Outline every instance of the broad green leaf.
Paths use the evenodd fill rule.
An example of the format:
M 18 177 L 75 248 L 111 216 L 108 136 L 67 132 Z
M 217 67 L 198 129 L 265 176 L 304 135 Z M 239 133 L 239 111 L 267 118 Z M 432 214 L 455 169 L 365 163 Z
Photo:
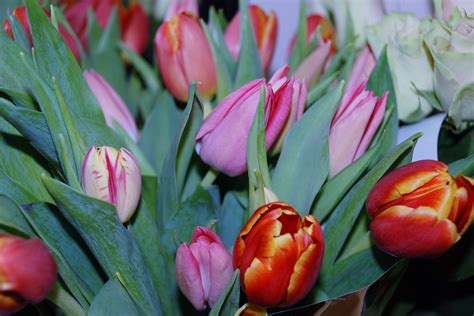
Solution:
M 322 267 L 321 274 L 329 273 L 333 270 L 333 266 L 342 248 L 347 237 L 363 206 L 370 191 L 378 180 L 388 171 L 390 167 L 400 159 L 403 159 L 404 155 L 411 152 L 418 138 L 421 137 L 421 132 L 414 135 L 399 145 L 381 160 L 361 179 L 357 183 L 346 195 L 342 201 L 338 205 L 324 226 L 325 243 L 331 246 L 326 248 Z
M 344 83 L 340 83 L 337 88 L 330 92 L 307 111 L 297 123 L 290 129 L 289 133 L 284 142 L 281 154 L 274 171 L 272 179 L 273 190 L 280 199 L 289 203 L 303 215 L 308 214 L 315 197 L 328 175 L 329 171 L 329 148 L 328 141 L 330 124 L 334 113 L 342 96 Z
M 240 24 L 241 28 L 240 29 L 240 50 L 236 75 L 235 83 L 234 87 L 236 88 L 240 87 L 254 79 L 261 78 L 264 76 L 264 71 L 262 65 L 253 30 L 248 11 L 248 5 L 247 0 L 239 0 Z
M 124 316 L 140 316 L 142 313 L 119 280 L 120 279 L 120 275 L 111 278 L 103 287 L 95 298 L 88 312 L 88 316 L 101 316 L 105 315 Z
M 225 195 L 220 211 L 217 214 L 217 228 L 223 242 L 229 250 L 233 248 L 236 238 L 244 224 L 244 217 L 245 207 L 241 204 L 236 196 L 235 192 L 231 191 Z
M 16 17 L 12 15 L 11 15 L 7 18 L 10 22 L 11 32 L 12 30 L 14 40 L 26 51 L 24 52 L 30 52 L 31 49 L 29 40 L 24 28 Z
M 463 159 L 455 161 L 449 164 L 449 171 L 451 175 L 456 176 L 460 174 L 471 177 L 474 177 L 474 153 L 469 156 Z
M 445 121 L 441 127 L 439 134 L 438 143 L 438 159 L 443 162 L 448 164 L 455 161 L 465 158 L 474 153 L 474 125 L 467 129 L 459 133 L 452 132 L 452 128 L 449 123 Z
M 65 315 L 72 316 L 86 316 L 86 312 L 77 302 L 62 286 L 59 282 L 55 282 L 57 283 L 47 296 L 47 300 L 57 306 Z
M 308 108 L 313 105 L 322 97 L 327 93 L 327 91 L 331 84 L 336 78 L 338 74 L 338 72 L 334 72 L 332 75 L 328 76 L 322 80 L 318 82 L 314 88 L 313 88 L 308 92 L 306 104 L 306 108 Z
M 76 240 L 77 236 L 70 224 L 50 205 L 44 204 L 29 204 L 22 207 L 24 215 L 39 237 L 44 241 L 55 257 L 59 267 L 59 272 L 62 278 L 69 289 L 80 302 L 83 307 L 87 308 L 104 283 L 93 264 L 91 258 Z M 80 297 L 85 301 L 81 302 Z
M 44 176 L 43 181 L 64 217 L 75 227 L 86 243 L 109 278 L 113 277 L 116 273 L 120 274 L 121 280 L 130 295 L 139 306 L 145 314 L 162 315 L 161 308 L 150 276 L 148 272 L 136 241 L 130 231 L 126 229 L 119 220 L 114 207 L 108 203 L 86 196 L 58 181 Z
M 307 45 L 307 25 L 306 8 L 306 4 L 304 0 L 299 0 L 299 10 L 298 25 L 296 41 L 290 56 L 289 66 L 290 64 L 291 69 L 295 69 L 304 58 Z
M 218 300 L 217 300 L 209 314 L 209 316 L 231 315 L 235 314 L 239 307 L 240 293 L 239 270 L 237 269 L 233 274 L 226 287 L 223 291 Z
M 0 194 L 0 227 L 7 227 L 14 230 L 22 237 L 31 237 L 35 235 L 35 234 L 28 222 L 24 217 L 22 213 L 21 209 L 13 200 L 6 196 Z
M 0 170 L 0 194 L 4 195 L 10 198 L 15 200 L 18 204 L 26 204 L 40 202 L 46 199 L 34 195 L 31 191 L 29 191 L 22 185 L 8 176 L 5 172 Z M 50 199 L 49 194 L 47 199 Z

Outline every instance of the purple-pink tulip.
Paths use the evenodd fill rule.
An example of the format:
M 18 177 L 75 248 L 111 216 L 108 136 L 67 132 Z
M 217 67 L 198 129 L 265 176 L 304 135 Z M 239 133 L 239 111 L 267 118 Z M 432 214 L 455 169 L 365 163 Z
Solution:
M 188 13 L 195 16 L 199 16 L 199 13 L 197 0 L 172 0 L 168 7 L 164 20 L 167 21 L 171 20 L 173 17 L 181 13 L 187 12 Z
M 29 303 L 39 303 L 46 297 L 56 282 L 57 272 L 57 267 L 54 259 L 45 244 L 39 238 L 34 238 L 27 240 L 12 235 L 0 234 L 0 314 L 9 314 L 19 310 Z
M 140 171 L 135 157 L 127 150 L 123 148 L 119 150 L 109 147 L 91 147 L 85 157 L 83 162 L 82 171 L 82 185 L 84 192 L 88 195 L 105 201 L 115 206 L 120 220 L 124 223 L 128 221 L 134 213 L 140 199 L 142 183 Z
M 331 51 L 332 43 L 330 39 L 326 41 L 320 41 L 315 50 L 299 64 L 294 73 L 294 77 L 298 79 L 306 79 L 308 84 L 310 87 L 317 83 L 319 79 L 322 75 L 331 55 Z
M 230 279 L 233 272 L 231 255 L 217 235 L 211 229 L 204 227 L 197 227 L 193 233 L 191 242 L 189 246 L 185 243 L 181 244 L 177 251 L 176 258 L 176 277 L 179 288 L 186 297 L 197 310 L 204 310 L 208 304 L 211 308 L 219 297 Z
M 363 82 L 357 86 L 351 88 L 345 93 L 332 121 L 330 130 L 329 139 L 330 177 L 334 176 L 352 162 L 358 159 L 367 149 L 373 137 L 381 123 L 385 112 L 387 96 L 388 94 L 386 91 L 379 99 L 372 91 L 366 90 L 366 82 Z
M 216 90 L 217 84 L 216 73 L 213 56 L 209 43 L 197 17 L 190 15 L 186 12 L 174 16 L 171 20 L 166 22 L 161 25 L 156 34 L 154 41 L 155 51 L 159 66 L 160 71 L 165 85 L 172 95 L 179 100 L 184 101 L 188 98 L 188 88 L 190 83 L 194 80 L 198 82 L 197 89 L 203 97 L 212 97 Z
M 225 98 L 221 102 L 209 115 L 204 121 L 196 136 L 196 151 L 206 163 L 230 176 L 237 176 L 246 171 L 247 139 L 259 103 L 262 87 L 265 92 L 265 145 L 266 151 L 275 143 L 287 121 L 292 105 L 294 78 L 286 78 L 285 71 L 278 71 L 268 84 L 263 78 L 252 81 L 233 92 Z M 279 87 L 274 91 L 272 83 Z
M 358 55 L 355 62 L 349 78 L 346 85 L 346 91 L 353 87 L 357 86 L 369 79 L 370 75 L 375 67 L 376 63 L 376 59 L 370 48 L 367 45 Z
M 114 128 L 113 122 L 116 121 L 128 134 L 134 141 L 138 141 L 138 130 L 135 121 L 124 102 L 116 92 L 100 74 L 93 70 L 83 72 L 83 76 L 96 98 L 101 108 L 108 126 Z

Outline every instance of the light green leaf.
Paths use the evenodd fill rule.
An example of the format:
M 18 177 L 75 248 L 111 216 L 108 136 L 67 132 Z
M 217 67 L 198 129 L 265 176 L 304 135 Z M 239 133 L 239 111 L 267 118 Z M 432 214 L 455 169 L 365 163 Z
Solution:
M 125 289 L 119 280 L 120 276 L 114 276 L 104 286 L 95 298 L 88 312 L 88 316 L 101 316 L 105 315 L 124 316 L 140 316 L 142 313 Z
M 35 234 L 28 222 L 24 217 L 21 211 L 21 209 L 13 200 L 6 196 L 0 194 L 0 227 L 5 228 L 13 229 L 15 231 L 15 235 L 18 235 L 22 237 L 31 237 L 35 235 Z

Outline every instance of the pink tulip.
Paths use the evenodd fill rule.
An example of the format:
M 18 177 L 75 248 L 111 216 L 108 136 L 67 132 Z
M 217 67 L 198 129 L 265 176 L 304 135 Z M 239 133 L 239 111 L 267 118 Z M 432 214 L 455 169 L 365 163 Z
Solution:
M 193 233 L 191 242 L 189 246 L 185 243 L 181 244 L 177 251 L 176 258 L 176 277 L 179 288 L 186 297 L 197 310 L 205 310 L 207 302 L 211 308 L 219 297 L 226 286 L 231 277 L 233 272 L 232 263 L 232 257 L 218 236 L 211 229 L 204 227 L 197 227 Z
M 162 24 L 156 34 L 154 42 L 156 55 L 163 80 L 167 88 L 175 98 L 184 102 L 188 96 L 188 87 L 191 81 L 195 80 L 199 82 L 197 89 L 204 97 L 211 97 L 215 92 L 217 83 L 216 78 L 216 73 L 213 56 L 208 42 L 204 32 L 197 18 L 186 13 L 182 13 L 175 16 L 169 21 Z
M 301 80 L 293 80 L 293 92 L 291 105 L 290 112 L 286 121 L 286 122 L 272 148 L 272 153 L 274 154 L 280 152 L 285 138 L 291 127 L 300 119 L 303 114 L 305 108 L 307 95 L 307 89 L 306 80 L 305 79 Z M 287 76 L 289 72 L 290 67 L 286 65 L 276 72 L 270 82 L 273 92 L 276 93 L 280 88 L 287 80 Z
M 124 223 L 128 221 L 134 213 L 140 200 L 141 190 L 141 176 L 137 161 L 133 155 L 127 150 L 123 148 L 118 151 L 111 147 L 91 147 L 84 159 L 82 169 L 82 185 L 84 192 L 88 195 L 105 201 L 115 206 L 120 220 Z
M 109 127 L 114 128 L 113 122 L 116 121 L 128 134 L 135 142 L 138 140 L 138 130 L 134 120 L 127 107 L 119 96 L 101 75 L 93 70 L 84 71 L 83 75 L 90 88 L 97 99 L 105 118 L 106 122 Z
M 365 82 L 369 79 L 370 75 L 375 67 L 376 63 L 376 59 L 372 52 L 367 45 L 358 55 L 346 85 L 346 91 L 353 87 L 358 86 L 363 82 Z
M 375 96 L 372 91 L 366 90 L 366 82 L 363 82 L 357 86 L 351 88 L 345 93 L 333 119 L 331 125 L 329 137 L 329 147 L 330 169 L 329 176 L 333 176 L 346 167 L 352 162 L 358 159 L 367 149 L 374 135 L 382 121 L 385 111 L 387 97 L 388 93 L 386 92 L 379 98 Z
M 331 53 L 332 42 L 329 40 L 324 42 L 320 41 L 320 42 L 315 50 L 299 64 L 294 73 L 294 77 L 301 80 L 306 79 L 309 86 L 315 85 L 323 73 L 326 65 L 329 60 Z
M 46 245 L 39 238 L 34 238 L 27 240 L 12 235 L 0 234 L 0 314 L 9 314 L 19 310 L 29 303 L 39 303 L 46 297 L 56 282 L 57 272 L 56 264 Z
M 278 71 L 269 83 L 265 83 L 265 79 L 259 79 L 252 81 L 233 92 L 225 98 L 221 102 L 208 116 L 204 121 L 196 136 L 196 151 L 206 163 L 230 176 L 238 176 L 247 169 L 246 163 L 247 139 L 259 103 L 262 87 L 265 91 L 265 147 L 267 151 L 277 139 L 286 123 L 292 106 L 294 78 L 287 79 L 284 71 Z M 272 83 L 279 86 L 274 92 Z
M 271 62 L 276 42 L 276 38 L 278 25 L 276 14 L 272 12 L 268 15 L 259 7 L 256 5 L 249 5 L 248 10 L 251 24 L 253 28 L 257 46 L 259 50 L 259 54 L 261 59 L 262 65 L 265 71 L 267 70 Z M 230 52 L 234 59 L 238 58 L 240 51 L 240 13 L 237 13 L 230 22 L 224 34 L 225 41 Z
M 164 20 L 167 21 L 171 20 L 174 16 L 179 14 L 182 13 L 187 12 L 192 15 L 197 16 L 199 16 L 199 13 L 197 0 L 172 0 L 168 7 Z

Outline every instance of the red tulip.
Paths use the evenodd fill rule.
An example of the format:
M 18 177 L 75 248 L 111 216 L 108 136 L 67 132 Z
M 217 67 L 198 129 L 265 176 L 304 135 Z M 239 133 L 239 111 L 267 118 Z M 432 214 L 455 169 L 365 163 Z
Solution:
M 29 24 L 29 21 L 26 8 L 25 6 L 20 6 L 22 7 L 17 7 L 13 10 L 12 15 L 17 18 L 20 23 L 24 29 L 30 43 L 30 46 L 33 47 L 33 42 Z M 59 31 L 61 35 L 77 61 L 80 58 L 79 49 L 77 44 L 73 36 L 59 23 Z M 14 40 L 14 36 L 11 27 L 10 22 L 7 18 L 3 24 L 5 32 Z M 48 10 L 44 9 L 44 11 L 50 18 L 50 14 Z
M 254 31 L 256 42 L 259 52 L 262 64 L 265 71 L 267 70 L 271 62 L 276 42 L 277 28 L 277 18 L 274 12 L 272 12 L 268 15 L 259 7 L 256 5 L 250 5 L 248 9 L 250 20 Z M 229 24 L 224 35 L 227 46 L 234 59 L 238 58 L 240 51 L 240 13 L 237 13 L 232 19 Z
M 424 160 L 408 164 L 389 173 L 376 184 L 370 193 L 367 200 L 367 209 L 369 216 L 372 220 L 370 228 L 373 240 L 380 249 L 395 256 L 412 258 L 419 257 L 427 258 L 440 256 L 455 244 L 468 229 L 474 218 L 474 179 L 461 175 L 454 178 L 449 175 L 447 166 L 441 162 L 432 160 Z
M 197 227 L 193 233 L 191 242 L 189 246 L 185 243 L 181 244 L 177 251 L 176 258 L 176 277 L 179 288 L 197 310 L 204 310 L 207 304 L 212 307 L 223 291 L 231 277 L 233 272 L 232 265 L 232 257 L 218 236 L 211 229 L 204 227 Z
M 330 52 L 331 54 L 335 53 L 336 49 L 334 42 L 335 42 L 335 32 L 333 27 L 330 21 L 324 17 L 317 14 L 313 14 L 306 17 L 306 22 L 307 36 L 306 41 L 308 45 L 316 34 L 318 27 L 321 27 L 321 38 L 323 42 L 331 41 L 331 47 Z M 296 42 L 297 34 L 296 34 L 291 38 L 290 44 L 289 51 L 292 51 Z
M 197 18 L 186 13 L 182 13 L 161 25 L 156 34 L 154 42 L 156 55 L 163 80 L 167 88 L 175 98 L 184 102 L 188 96 L 188 88 L 190 83 L 194 80 L 198 81 L 197 90 L 205 97 L 211 97 L 215 92 L 217 83 L 216 78 L 216 72 L 212 52 L 205 34 Z
M 29 303 L 39 303 L 46 297 L 56 281 L 57 269 L 54 259 L 46 246 L 41 240 L 34 238 L 27 240 L 11 235 L 0 234 L 0 314 L 4 313 L 8 314 L 19 310 Z
M 233 254 L 233 267 L 240 269 L 240 279 L 242 288 L 246 294 L 249 302 L 266 307 L 283 307 L 292 305 L 305 297 L 315 283 L 321 266 L 324 250 L 324 243 L 321 229 L 316 219 L 310 215 L 301 218 L 297 211 L 289 205 L 282 202 L 274 202 L 260 207 L 245 224 L 235 242 Z
M 294 78 L 287 78 L 284 71 L 278 71 L 268 84 L 264 78 L 252 81 L 233 92 L 222 100 L 220 104 L 209 114 L 202 124 L 195 139 L 196 143 L 196 150 L 204 162 L 230 176 L 238 176 L 247 170 L 247 140 L 259 102 L 262 88 L 265 89 L 265 148 L 268 150 L 281 134 L 282 130 L 287 122 L 293 104 Z
M 329 175 L 332 177 L 346 167 L 352 162 L 358 159 L 367 149 L 383 119 L 385 111 L 387 97 L 388 93 L 384 93 L 380 98 L 374 95 L 372 91 L 366 90 L 366 82 L 363 82 L 357 86 L 350 88 L 344 95 L 331 124 L 329 136 L 329 147 L 330 169 Z

